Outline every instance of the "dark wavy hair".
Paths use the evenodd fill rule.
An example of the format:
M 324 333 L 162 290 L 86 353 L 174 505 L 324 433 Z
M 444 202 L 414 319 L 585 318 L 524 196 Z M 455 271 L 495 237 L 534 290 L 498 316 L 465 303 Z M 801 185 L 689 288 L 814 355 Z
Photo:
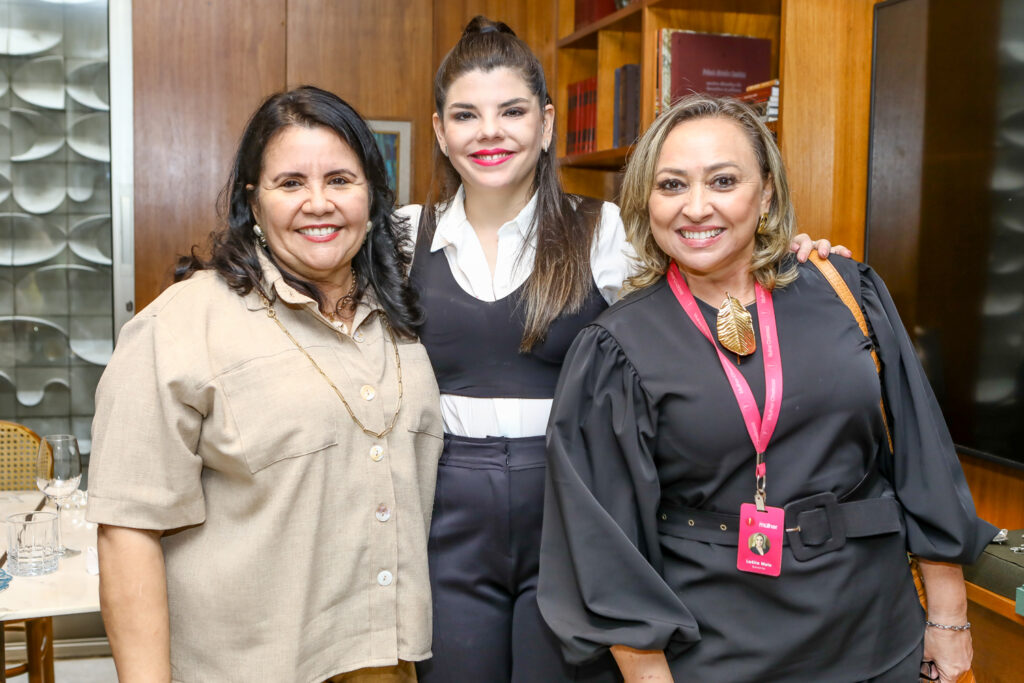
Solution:
M 525 329 L 520 348 L 526 352 L 545 338 L 550 325 L 560 314 L 579 311 L 592 287 L 593 279 L 590 264 L 591 245 L 601 208 L 600 202 L 582 202 L 581 198 L 565 193 L 560 182 L 555 155 L 556 141 L 554 131 L 548 149 L 540 152 L 531 189 L 538 195 L 534 221 L 530 229 L 536 236 L 536 250 L 533 270 L 527 281 L 523 303 L 525 307 Z M 500 68 L 510 68 L 521 76 L 542 107 L 551 103 L 541 63 L 531 50 L 506 24 L 477 15 L 467 25 L 460 39 L 443 60 L 434 79 L 435 112 L 442 118 L 448 90 L 454 81 L 466 73 L 477 70 L 488 72 Z M 432 181 L 424 207 L 421 228 L 429 240 L 433 235 L 437 224 L 439 204 L 442 210 L 454 197 L 461 183 L 459 174 L 434 140 Z
M 352 262 L 357 276 L 355 298 L 358 302 L 371 287 L 393 330 L 405 338 L 415 337 L 423 320 L 417 294 L 405 278 L 412 257 L 408 227 L 394 214 L 394 196 L 388 185 L 385 164 L 370 128 L 353 108 L 334 94 L 310 85 L 269 96 L 250 118 L 238 146 L 229 180 L 218 198 L 218 211 L 226 226 L 210 234 L 210 260 L 200 258 L 194 245 L 189 255 L 180 257 L 175 272 L 175 282 L 186 279 L 199 270 L 211 269 L 217 271 L 234 291 L 243 296 L 254 289 L 273 300 L 272 292 L 266 291 L 257 254 L 261 248 L 255 240 L 253 228 L 256 221 L 251 208 L 252 188 L 257 187 L 267 144 L 286 126 L 323 127 L 334 131 L 355 153 L 362 165 L 370 190 L 370 216 L 373 226 Z M 262 249 L 289 285 L 316 301 L 322 311 L 326 304 L 323 295 L 315 285 L 282 269 L 270 249 Z

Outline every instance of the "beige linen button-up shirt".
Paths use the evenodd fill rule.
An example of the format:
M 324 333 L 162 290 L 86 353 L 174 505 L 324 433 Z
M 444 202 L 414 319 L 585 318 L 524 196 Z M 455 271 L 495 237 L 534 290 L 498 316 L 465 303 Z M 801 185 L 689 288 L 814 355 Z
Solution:
M 162 538 L 167 574 L 173 681 L 184 683 L 281 681 L 318 683 L 340 672 L 430 657 L 431 609 L 426 550 L 442 431 L 437 388 L 425 350 L 418 342 L 398 340 L 404 394 L 394 429 L 381 440 L 362 432 L 327 382 L 266 313 L 256 292 L 240 297 L 215 272 L 203 271 L 171 287 L 125 326 L 97 391 L 90 473 L 88 518 L 94 522 L 143 529 L 175 530 Z M 352 337 L 337 330 L 317 312 L 314 302 L 290 287 L 266 260 L 263 274 L 278 297 L 274 307 L 281 322 L 333 381 L 364 426 L 378 434 L 390 423 L 399 397 L 394 349 L 371 295 L 357 310 Z

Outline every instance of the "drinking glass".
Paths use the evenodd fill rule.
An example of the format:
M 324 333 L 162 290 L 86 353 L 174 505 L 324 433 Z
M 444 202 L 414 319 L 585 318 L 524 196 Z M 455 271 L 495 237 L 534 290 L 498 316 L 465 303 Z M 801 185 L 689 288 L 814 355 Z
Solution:
M 57 546 L 58 542 L 58 516 L 51 512 L 15 513 L 7 517 L 8 568 L 13 576 L 40 576 L 57 570 L 58 566 Z
M 81 551 L 63 546 L 60 531 L 61 512 L 65 503 L 78 488 L 81 480 L 81 458 L 77 439 L 72 435 L 50 435 L 42 438 L 40 442 L 37 461 L 36 479 L 37 487 L 56 505 L 58 513 L 58 554 L 69 556 L 77 554 Z

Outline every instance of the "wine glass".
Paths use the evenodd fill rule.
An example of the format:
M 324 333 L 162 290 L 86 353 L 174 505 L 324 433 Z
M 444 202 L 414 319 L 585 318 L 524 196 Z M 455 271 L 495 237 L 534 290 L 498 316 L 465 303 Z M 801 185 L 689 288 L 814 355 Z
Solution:
M 78 490 L 82 475 L 81 458 L 77 439 L 72 435 L 50 435 L 42 438 L 40 442 L 37 461 L 36 478 L 37 487 L 56 505 L 58 513 L 58 554 L 66 556 L 76 555 L 81 551 L 64 546 L 60 534 L 61 511 L 64 505 L 74 492 Z

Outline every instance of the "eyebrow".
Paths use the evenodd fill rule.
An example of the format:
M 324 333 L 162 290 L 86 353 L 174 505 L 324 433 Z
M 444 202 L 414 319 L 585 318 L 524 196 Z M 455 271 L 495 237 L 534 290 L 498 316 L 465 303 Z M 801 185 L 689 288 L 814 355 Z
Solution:
M 714 172 L 729 167 L 740 168 L 738 163 L 730 161 L 726 161 L 711 165 L 705 168 L 703 172 Z M 672 167 L 662 167 L 657 170 L 657 174 L 664 173 L 668 173 L 685 176 L 690 174 L 685 170 Z
M 280 173 L 271 179 L 272 182 L 276 182 L 284 178 L 291 177 L 301 178 L 303 179 L 307 178 L 307 174 L 297 171 L 285 171 Z M 339 175 L 343 175 L 356 176 L 357 174 L 352 170 L 345 168 L 330 170 L 324 174 L 325 177 Z
M 522 97 L 517 97 L 501 103 L 497 107 L 502 108 L 518 104 L 529 103 L 528 98 Z M 478 107 L 469 103 L 454 102 L 449 105 L 449 108 L 453 108 L 474 110 Z

